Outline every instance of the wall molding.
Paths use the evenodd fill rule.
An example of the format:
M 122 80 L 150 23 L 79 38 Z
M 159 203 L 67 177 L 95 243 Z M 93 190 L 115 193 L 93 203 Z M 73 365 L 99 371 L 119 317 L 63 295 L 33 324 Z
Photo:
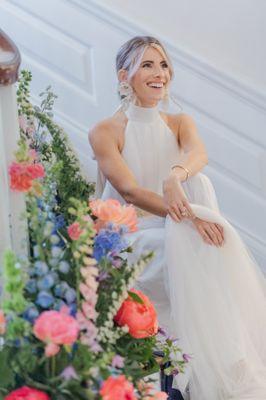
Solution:
M 234 94 L 239 100 L 247 103 L 255 108 L 266 112 L 266 93 L 255 87 L 245 82 L 239 77 L 231 75 L 213 66 L 203 58 L 198 55 L 196 56 L 188 51 L 181 48 L 175 45 L 167 38 L 160 34 L 160 39 L 164 42 L 174 60 L 188 68 L 195 73 L 217 85 L 230 93 L 230 95 Z M 131 34 L 136 35 L 141 34 L 150 34 L 152 33 L 149 31 L 142 28 L 144 27 L 137 24 L 127 17 L 121 17 L 110 8 L 106 6 L 100 5 L 97 1 L 91 0 L 65 0 L 92 14 L 129 35 Z

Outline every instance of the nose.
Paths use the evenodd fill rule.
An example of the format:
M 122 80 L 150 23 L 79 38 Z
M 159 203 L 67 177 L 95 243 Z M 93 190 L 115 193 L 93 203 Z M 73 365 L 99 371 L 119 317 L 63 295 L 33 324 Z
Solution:
M 163 76 L 164 72 L 162 67 L 160 66 L 154 66 L 154 70 L 153 73 L 154 77 L 159 77 Z

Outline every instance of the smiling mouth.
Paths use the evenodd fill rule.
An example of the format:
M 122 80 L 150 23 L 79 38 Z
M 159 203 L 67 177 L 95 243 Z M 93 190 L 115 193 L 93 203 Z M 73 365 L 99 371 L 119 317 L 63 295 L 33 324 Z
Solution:
M 165 84 L 164 83 L 156 84 L 152 85 L 152 84 L 147 83 L 147 86 L 150 88 L 159 90 L 163 88 Z

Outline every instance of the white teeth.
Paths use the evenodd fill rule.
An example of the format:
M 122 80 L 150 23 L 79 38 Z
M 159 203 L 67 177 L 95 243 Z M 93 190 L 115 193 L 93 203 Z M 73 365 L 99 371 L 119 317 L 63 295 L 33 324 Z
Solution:
M 154 87 L 159 88 L 163 87 L 163 83 L 151 83 L 147 85 L 150 87 Z

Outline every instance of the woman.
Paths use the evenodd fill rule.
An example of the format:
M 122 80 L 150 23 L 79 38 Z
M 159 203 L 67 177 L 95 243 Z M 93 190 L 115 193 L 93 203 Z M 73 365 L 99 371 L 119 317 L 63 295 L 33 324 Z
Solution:
M 148 250 L 154 250 L 155 256 L 138 280 L 137 286 L 149 295 L 155 304 L 159 314 L 160 323 L 166 326 L 180 341 L 181 348 L 193 355 L 185 374 L 175 376 L 175 385 L 185 394 L 189 383 L 190 400 L 253 400 L 266 399 L 266 319 L 265 282 L 262 274 L 236 232 L 220 213 L 213 187 L 209 179 L 199 171 L 208 163 L 206 151 L 193 120 L 189 115 L 182 113 L 176 115 L 159 112 L 159 102 L 167 99 L 169 86 L 173 77 L 173 70 L 170 59 L 163 46 L 156 38 L 139 36 L 127 41 L 119 50 L 116 61 L 121 107 L 113 116 L 100 122 L 90 131 L 89 139 L 99 166 L 98 196 L 117 199 L 123 203 L 131 203 L 137 207 L 139 218 L 139 231 L 127 235 L 135 251 L 129 257 L 129 262 L 135 262 L 141 254 Z

